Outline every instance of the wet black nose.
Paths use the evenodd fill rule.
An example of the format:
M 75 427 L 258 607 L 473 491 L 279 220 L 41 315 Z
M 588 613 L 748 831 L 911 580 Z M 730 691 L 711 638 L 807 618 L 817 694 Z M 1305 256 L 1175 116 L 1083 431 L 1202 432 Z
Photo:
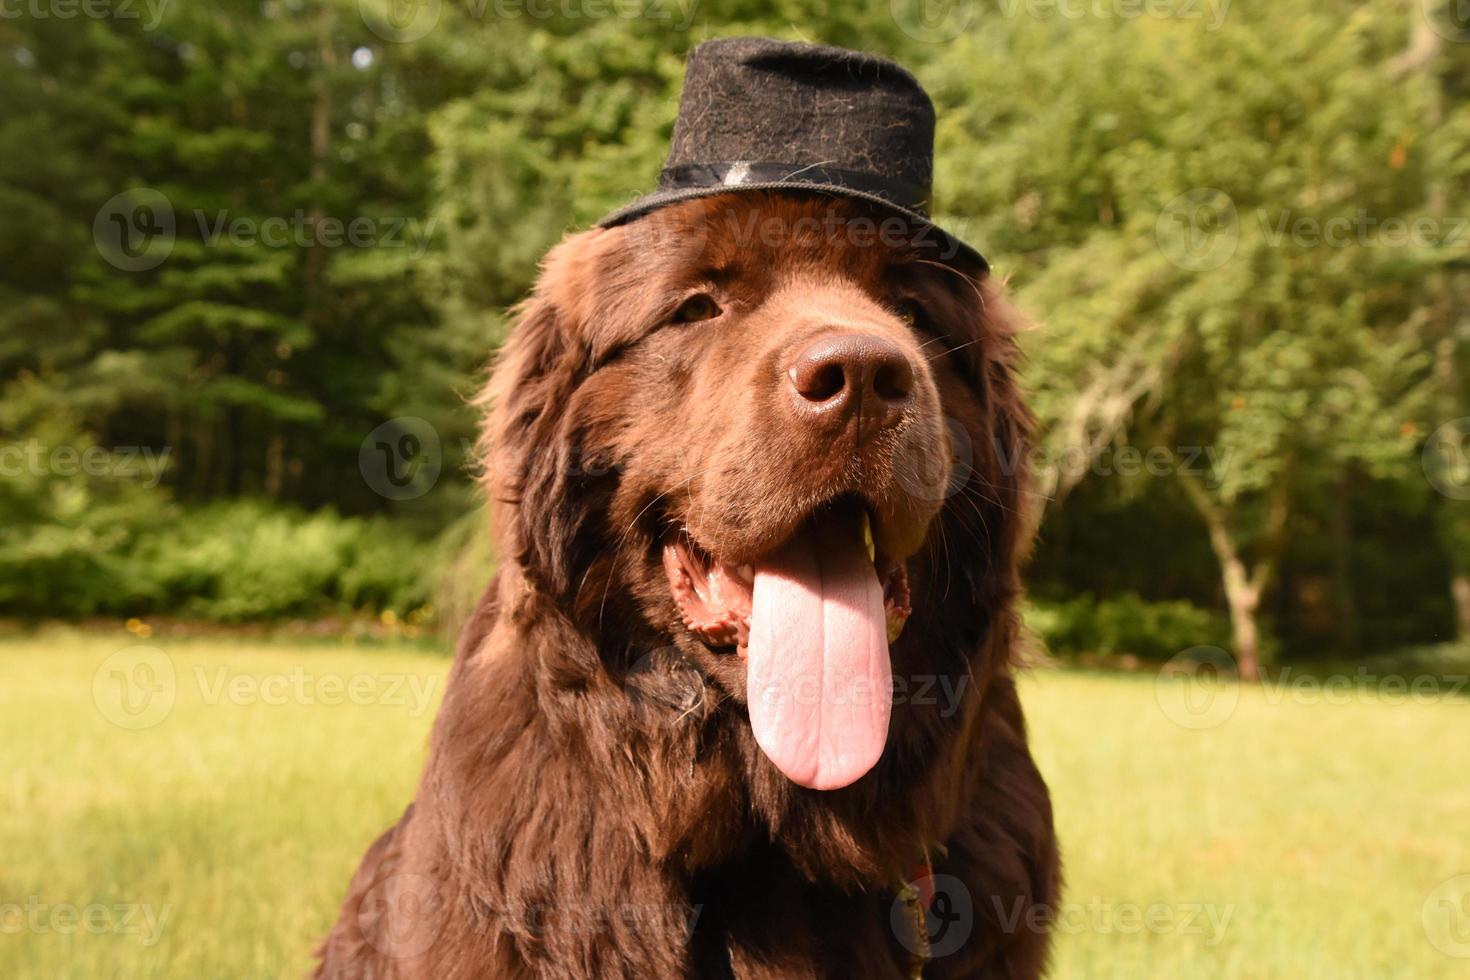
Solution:
M 807 422 L 837 428 L 856 418 L 860 440 L 897 424 L 911 401 L 914 387 L 914 375 L 911 361 L 897 344 L 871 334 L 824 334 L 796 355 L 787 372 L 796 395 L 797 416 Z

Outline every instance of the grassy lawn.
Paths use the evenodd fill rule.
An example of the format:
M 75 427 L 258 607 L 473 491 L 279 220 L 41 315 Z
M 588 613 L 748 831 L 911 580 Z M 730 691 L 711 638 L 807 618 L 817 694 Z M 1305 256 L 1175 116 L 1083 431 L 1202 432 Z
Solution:
M 155 641 L 153 650 L 128 650 L 138 641 L 59 632 L 0 644 L 0 873 L 0 977 L 272 977 L 305 972 L 311 946 L 329 925 L 360 852 L 410 799 L 448 660 L 413 648 L 246 641 Z M 1292 697 L 1280 691 L 1221 688 L 1203 716 L 1173 680 L 1044 671 L 1024 682 L 1036 750 L 1054 793 L 1068 873 L 1054 977 L 1419 978 L 1470 976 L 1470 931 L 1470 905 L 1452 879 L 1470 872 L 1470 788 L 1463 755 L 1470 744 L 1470 703 L 1453 698 Z

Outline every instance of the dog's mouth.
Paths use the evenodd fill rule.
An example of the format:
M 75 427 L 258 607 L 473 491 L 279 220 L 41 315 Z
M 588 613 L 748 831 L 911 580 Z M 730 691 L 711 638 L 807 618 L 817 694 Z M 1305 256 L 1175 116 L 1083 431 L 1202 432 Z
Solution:
M 742 659 L 747 657 L 753 594 L 757 569 L 771 558 L 802 539 L 818 538 L 821 525 L 837 524 L 835 532 L 863 542 L 867 562 L 882 590 L 884 605 L 884 630 L 887 642 L 892 643 L 900 636 L 911 613 L 906 563 L 881 555 L 875 549 L 870 513 L 859 505 L 833 503 L 812 516 L 787 543 L 772 551 L 764 560 L 737 566 L 718 560 L 680 528 L 667 534 L 663 548 L 663 559 L 671 590 L 686 628 L 714 648 L 734 648 Z
M 663 560 L 671 590 L 686 627 L 712 647 L 733 647 L 746 664 L 748 710 L 757 742 L 769 758 L 795 783 L 817 789 L 833 789 L 853 783 L 876 764 L 886 742 L 892 686 L 889 644 L 898 638 L 911 611 L 905 563 L 875 551 L 871 514 L 861 501 L 845 497 L 820 508 L 787 540 L 750 564 L 733 566 L 704 550 L 680 527 L 665 537 Z

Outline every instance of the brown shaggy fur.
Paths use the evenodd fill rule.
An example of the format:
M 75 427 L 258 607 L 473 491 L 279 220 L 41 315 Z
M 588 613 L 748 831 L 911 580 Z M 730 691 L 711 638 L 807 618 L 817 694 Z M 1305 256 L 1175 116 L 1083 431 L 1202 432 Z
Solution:
M 1042 974 L 1059 874 L 1048 792 L 1030 756 L 1012 672 L 1019 657 L 1018 570 L 1030 538 L 1022 461 L 1030 422 L 1014 382 L 1016 318 L 995 282 L 916 243 L 871 236 L 871 216 L 855 203 L 820 196 L 746 193 L 677 204 L 628 225 L 573 235 L 551 252 L 494 371 L 483 450 L 502 566 L 463 634 L 415 804 L 368 850 L 322 953 L 319 978 L 898 977 L 913 975 L 916 940 L 897 890 L 927 854 L 964 941 L 927 962 L 923 976 L 1033 978 Z M 840 493 L 862 493 L 874 511 L 879 550 L 907 555 L 914 613 L 891 651 L 894 672 L 912 696 L 895 699 L 886 752 L 872 772 L 845 789 L 819 793 L 788 782 L 755 745 L 744 707 L 744 671 L 733 651 L 712 649 L 684 629 L 660 561 L 660 541 L 678 525 L 721 559 L 745 563 L 780 543 L 814 507 Z M 917 398 L 906 424 L 862 451 L 819 440 L 782 415 L 776 392 L 793 349 L 830 328 L 871 332 L 900 343 L 917 366 Z M 724 312 L 708 322 L 670 322 L 692 292 L 711 294 Z M 893 312 L 903 297 L 921 303 L 927 322 L 911 326 Z M 916 695 L 924 680 L 957 700 Z

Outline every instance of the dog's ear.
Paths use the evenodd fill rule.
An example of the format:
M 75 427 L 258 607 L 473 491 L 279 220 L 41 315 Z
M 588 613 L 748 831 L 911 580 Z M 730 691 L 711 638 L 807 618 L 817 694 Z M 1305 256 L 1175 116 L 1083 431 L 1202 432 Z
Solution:
M 975 455 L 982 476 L 995 491 L 1000 503 L 1010 514 L 1009 524 L 1013 526 L 1013 537 L 1001 559 L 1014 568 L 1025 558 L 1041 514 L 1030 491 L 1029 459 L 1035 422 L 1024 398 L 1018 376 L 1022 359 L 1016 336 L 1033 325 L 1012 303 L 1003 284 L 987 276 L 980 284 L 981 304 L 977 318 L 982 342 L 980 355 L 982 388 L 991 442 Z
M 579 313 L 571 280 L 580 273 L 585 244 L 578 235 L 555 247 L 543 261 L 541 274 L 530 296 L 515 310 L 516 324 L 495 362 L 491 379 L 478 401 L 487 412 L 479 443 L 479 456 L 493 514 L 498 551 L 503 560 L 515 561 L 537 587 L 557 596 L 569 589 L 570 555 L 582 518 L 565 486 L 576 465 L 567 431 L 567 406 L 588 369 L 589 352 L 576 319 Z
M 478 450 L 494 515 L 500 556 L 517 562 L 537 588 L 557 598 L 566 600 L 602 547 L 593 522 L 600 517 L 598 493 L 607 494 L 613 460 L 600 457 L 605 447 L 583 445 L 587 402 L 578 391 L 590 374 L 639 337 L 656 316 L 659 293 L 650 283 L 651 254 L 624 228 L 596 229 L 571 236 L 548 253 L 531 294 L 516 311 L 516 323 L 497 360 L 491 381 L 478 401 L 488 411 Z
M 1004 285 L 977 269 L 962 287 L 951 290 L 951 301 L 961 304 L 949 322 L 964 324 L 953 354 L 961 360 L 972 398 L 955 401 L 974 405 L 974 415 L 949 419 L 952 437 L 968 444 L 955 447 L 959 473 L 942 512 L 947 538 L 981 543 L 969 569 L 970 597 L 987 621 L 994 623 L 997 615 L 1007 620 L 1020 592 L 1018 568 L 1029 552 L 1037 521 L 1034 495 L 1030 493 L 1028 465 L 1033 419 L 1023 400 L 1017 374 L 1021 358 L 1015 335 L 1030 324 L 1008 299 Z

